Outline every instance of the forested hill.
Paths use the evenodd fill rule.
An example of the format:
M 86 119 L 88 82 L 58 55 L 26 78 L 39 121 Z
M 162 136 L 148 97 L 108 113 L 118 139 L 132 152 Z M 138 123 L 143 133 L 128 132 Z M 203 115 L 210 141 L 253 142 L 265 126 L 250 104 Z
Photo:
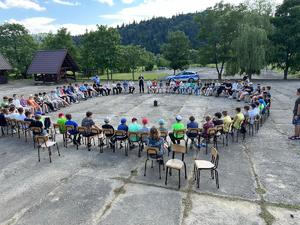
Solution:
M 160 47 L 166 40 L 168 33 L 174 31 L 183 31 L 189 38 L 191 43 L 191 47 L 199 46 L 198 34 L 199 32 L 199 26 L 195 20 L 196 13 L 191 13 L 189 14 L 182 14 L 175 16 L 171 18 L 162 18 L 164 17 L 154 18 L 146 21 L 142 21 L 139 23 L 133 23 L 128 25 L 124 25 L 118 28 L 122 40 L 122 44 L 126 45 L 131 44 L 140 45 L 150 51 L 154 53 L 160 53 Z

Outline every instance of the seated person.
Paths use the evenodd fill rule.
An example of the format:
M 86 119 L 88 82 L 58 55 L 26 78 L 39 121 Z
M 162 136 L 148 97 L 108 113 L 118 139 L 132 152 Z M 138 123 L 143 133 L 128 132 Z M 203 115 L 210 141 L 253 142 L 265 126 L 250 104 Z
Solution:
M 74 129 L 72 130 L 68 130 L 68 132 L 72 137 L 73 135 L 73 139 L 72 140 L 74 145 L 79 145 L 80 142 L 77 129 L 78 125 L 75 121 L 72 120 L 72 115 L 70 114 L 66 114 L 66 120 L 65 125 L 70 126 L 74 126 Z
M 163 164 L 163 159 L 164 151 L 165 147 L 164 140 L 161 136 L 160 138 L 159 130 L 157 128 L 153 127 L 150 130 L 149 138 L 147 139 L 146 144 L 147 146 L 157 148 L 159 149 L 159 151 L 157 155 L 159 162 L 159 163 Z
M 126 79 L 123 83 L 123 88 L 125 93 L 129 92 L 128 91 L 129 84 L 127 80 Z
M 41 120 L 42 119 L 40 115 L 38 114 L 35 115 L 35 120 L 32 121 L 29 127 L 30 128 L 36 127 L 41 129 L 41 132 L 37 133 L 39 132 L 33 131 L 33 132 L 34 137 L 36 135 L 46 136 L 47 134 L 46 130 L 42 129 L 44 128 L 43 124 Z
M 4 108 L 1 110 L 0 117 L 0 125 L 2 133 L 3 135 L 4 133 L 3 127 L 7 127 L 8 126 L 6 118 L 8 114 L 8 112 L 6 108 Z
M 163 80 L 160 80 L 159 83 L 158 89 L 158 93 L 163 93 L 163 88 L 164 90 L 163 85 Z
M 111 89 L 109 83 L 108 82 L 103 85 L 103 89 L 106 90 L 107 95 L 110 95 L 111 93 Z
M 180 121 L 182 121 L 182 117 L 180 115 L 176 116 L 176 121 L 172 126 L 172 131 L 174 132 L 169 133 L 169 136 L 173 144 L 176 144 L 177 141 L 177 144 L 180 144 L 180 139 L 184 138 L 184 135 L 180 134 L 176 134 L 175 135 L 176 131 L 185 129 L 185 127 L 183 123 Z
M 113 146 L 113 141 L 112 141 L 114 134 L 114 127 L 110 124 L 110 120 L 109 118 L 105 118 L 104 121 L 104 125 L 102 125 L 102 129 L 108 129 L 112 130 L 112 134 L 105 134 L 106 137 L 109 138 L 109 142 L 111 149 Z
M 157 79 L 156 81 L 155 79 L 152 83 L 151 88 L 153 93 L 157 93 L 158 87 Z
M 24 109 L 21 107 L 17 109 L 18 113 L 19 114 L 15 116 L 15 119 L 19 120 L 24 121 L 24 120 L 26 117 L 24 113 Z
M 126 118 L 122 118 L 121 120 L 121 124 L 118 126 L 117 130 L 120 131 L 125 131 L 126 133 L 125 135 L 121 136 L 116 135 L 113 137 L 115 137 L 113 142 L 115 142 L 115 140 L 121 140 L 120 147 L 121 149 L 123 146 L 122 141 L 126 139 L 127 137 L 128 127 L 126 123 L 127 123 L 127 122 Z
M 226 133 L 231 131 L 230 128 L 232 121 L 231 117 L 229 116 L 227 111 L 223 111 L 222 113 L 223 117 L 223 125 L 224 123 L 223 131 L 226 132 Z
M 147 92 L 148 94 L 152 93 L 152 87 L 151 89 L 152 85 L 152 84 L 151 80 L 148 80 L 146 83 L 147 88 Z
M 195 118 L 194 116 L 190 116 L 189 121 L 189 123 L 187 123 L 187 129 L 192 128 L 199 128 L 199 126 L 197 122 L 195 122 Z M 192 134 L 188 133 L 188 130 L 187 132 L 187 136 L 190 138 L 196 138 L 197 136 L 197 134 Z
M 129 124 L 128 129 L 129 132 L 139 132 L 141 129 L 142 127 L 139 123 L 138 125 L 138 121 L 137 118 L 133 117 L 135 118 L 132 118 L 132 122 L 133 123 Z M 128 141 L 135 142 L 139 140 L 139 138 L 135 137 L 130 137 L 132 138 Z
M 220 118 L 222 118 L 222 114 L 219 112 L 218 112 L 214 114 L 213 122 L 214 126 L 224 125 L 223 124 L 223 120 Z
M 87 132 L 83 134 L 81 134 L 85 137 L 90 137 L 94 135 L 91 132 L 91 128 L 101 129 L 95 124 L 95 123 L 92 118 L 93 113 L 89 111 L 87 112 L 86 113 L 86 117 L 82 120 L 81 125 L 81 126 L 87 128 Z M 91 146 L 90 139 L 88 139 L 88 147 L 90 147 Z M 80 140 L 79 138 L 79 142 L 80 144 Z
M 28 105 L 34 109 L 34 112 L 42 112 L 43 114 L 42 109 L 40 106 L 40 105 L 37 104 L 34 99 L 33 96 L 30 96 L 28 100 L 27 101 Z
M 208 132 L 209 128 L 213 128 L 214 126 L 214 124 L 211 118 L 211 116 L 206 116 L 205 119 L 205 123 L 203 125 L 203 131 L 201 136 L 205 138 L 208 138 L 209 136 Z
M 248 113 L 249 119 L 249 121 L 251 125 L 253 125 L 255 121 L 255 120 L 259 115 L 259 110 L 254 102 L 253 104 L 252 102 L 251 107 L 251 111 L 250 109 Z
M 135 85 L 133 81 L 130 81 L 129 84 L 129 93 L 133 94 L 135 90 Z
M 237 107 L 239 108 L 236 108 L 236 114 L 233 121 L 233 127 L 238 130 L 241 129 L 242 122 L 243 122 L 245 118 L 243 113 L 241 112 L 241 108 Z
M 14 105 L 13 105 L 8 109 L 8 113 L 7 117 L 11 119 L 16 119 L 17 118 L 19 114 L 18 114 L 16 109 Z
M 164 119 L 160 119 L 158 123 L 159 125 L 159 131 L 162 132 L 168 132 L 168 130 L 169 129 L 165 128 L 165 120 Z
M 4 96 L 2 101 L 0 105 L 0 108 L 4 108 L 4 107 L 8 106 L 8 99 L 10 99 L 6 96 Z
M 117 94 L 121 94 L 122 93 L 122 89 L 121 84 L 120 82 L 117 82 L 116 86 L 117 90 Z
M 251 106 L 248 105 L 244 106 L 244 112 L 243 112 L 245 119 L 248 119 L 249 117 L 249 113 L 250 107 Z
M 59 125 L 59 130 L 60 134 L 64 134 L 66 131 L 65 122 L 66 124 L 67 120 L 64 114 L 65 113 L 59 113 L 58 115 L 58 119 L 56 123 Z
M 239 97 L 238 101 L 244 100 L 245 99 L 245 95 L 246 96 L 252 95 L 251 94 L 253 91 L 253 83 L 249 83 L 248 85 L 244 86 L 243 90 L 241 91 Z
M 142 129 L 141 127 L 140 132 L 145 133 L 149 133 L 150 129 L 146 126 L 149 124 L 149 119 L 147 118 L 143 118 L 142 121 Z

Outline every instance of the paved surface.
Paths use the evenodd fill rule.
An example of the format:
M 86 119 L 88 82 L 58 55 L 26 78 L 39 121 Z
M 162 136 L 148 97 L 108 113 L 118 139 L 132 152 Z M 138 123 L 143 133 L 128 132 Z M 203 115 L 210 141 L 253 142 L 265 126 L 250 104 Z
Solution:
M 147 177 L 143 175 L 145 156 L 138 158 L 136 149 L 130 151 L 128 158 L 124 154 L 124 150 L 119 150 L 113 153 L 107 148 L 101 155 L 95 147 L 90 153 L 82 146 L 78 151 L 71 147 L 66 149 L 61 146 L 61 158 L 54 151 L 52 164 L 49 163 L 47 152 L 42 152 L 41 162 L 37 162 L 37 153 L 31 142 L 27 143 L 14 137 L 0 137 L 0 225 L 16 224 L 31 225 L 65 225 L 81 224 L 94 225 L 148 225 L 153 224 L 162 225 L 175 224 L 194 225 L 198 224 L 259 225 L 268 224 L 293 225 L 300 224 L 300 162 L 300 143 L 287 140 L 293 128 L 290 123 L 296 88 L 300 87 L 300 82 L 272 82 L 273 106 L 270 118 L 254 137 L 247 137 L 246 142 L 230 143 L 228 147 L 220 146 L 220 163 L 219 167 L 220 189 L 216 189 L 214 181 L 210 179 L 210 173 L 202 172 L 201 177 L 200 189 L 196 188 L 192 172 L 194 158 L 209 159 L 202 149 L 198 155 L 194 150 L 190 150 L 186 158 L 188 177 L 186 181 L 182 176 L 182 187 L 177 191 L 178 177 L 176 172 L 168 180 L 168 186 L 164 185 L 165 174 L 163 173 L 162 180 L 158 180 L 158 168 L 155 163 L 153 170 L 148 163 Z M 234 108 L 244 104 L 231 100 L 222 98 L 172 95 L 144 95 L 136 94 L 95 98 L 77 105 L 66 108 L 64 112 L 72 113 L 76 121 L 81 121 L 86 110 L 94 111 L 96 122 L 101 123 L 106 116 L 110 116 L 115 126 L 123 115 L 128 118 L 148 116 L 152 125 L 156 124 L 159 118 L 165 118 L 170 126 L 175 115 L 180 114 L 186 119 L 193 114 L 201 124 L 205 115 L 226 109 L 233 113 Z M 0 97 L 18 92 L 27 94 L 40 91 L 54 89 L 50 86 L 31 86 L 18 83 L 0 86 Z M 159 108 L 152 107 L 154 99 L 159 100 Z

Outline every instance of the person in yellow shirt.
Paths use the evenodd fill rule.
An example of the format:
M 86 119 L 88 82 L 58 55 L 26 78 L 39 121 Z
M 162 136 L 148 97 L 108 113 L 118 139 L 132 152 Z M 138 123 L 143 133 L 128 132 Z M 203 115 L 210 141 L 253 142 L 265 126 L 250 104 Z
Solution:
M 236 108 L 236 114 L 234 118 L 233 125 L 234 128 L 236 129 L 240 129 L 242 124 L 242 120 L 243 122 L 245 118 L 243 113 L 241 112 L 241 108 L 237 107 L 239 108 Z
M 230 132 L 230 126 L 232 122 L 232 120 L 230 116 L 229 116 L 227 111 L 223 111 L 222 113 L 223 117 L 223 119 L 224 129 L 223 127 L 224 132 Z

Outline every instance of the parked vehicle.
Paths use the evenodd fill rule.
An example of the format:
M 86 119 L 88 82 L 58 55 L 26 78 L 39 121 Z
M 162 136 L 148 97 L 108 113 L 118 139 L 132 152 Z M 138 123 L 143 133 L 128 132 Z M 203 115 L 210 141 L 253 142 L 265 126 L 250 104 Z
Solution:
M 196 72 L 188 71 L 184 71 L 182 72 L 181 72 L 175 75 L 169 76 L 166 77 L 167 82 L 168 81 L 173 81 L 171 80 L 178 81 L 183 81 L 192 82 L 196 81 L 200 79 L 199 74 Z

